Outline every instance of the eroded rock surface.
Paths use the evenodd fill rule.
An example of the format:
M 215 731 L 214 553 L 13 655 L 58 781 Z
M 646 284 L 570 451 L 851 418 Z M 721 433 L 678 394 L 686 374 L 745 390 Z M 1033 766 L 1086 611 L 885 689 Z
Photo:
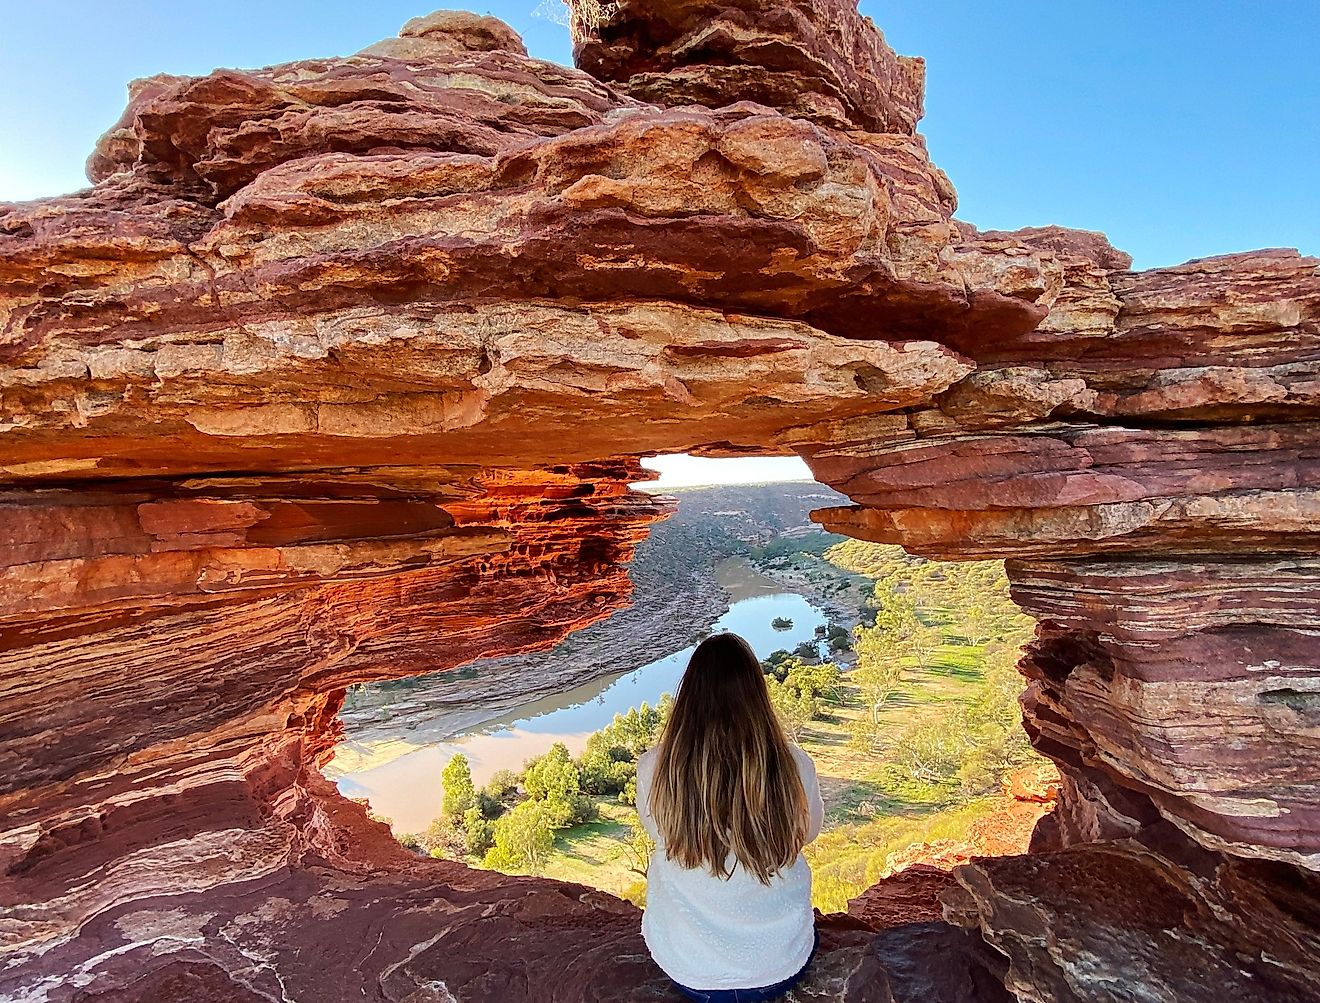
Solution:
M 1086 843 L 1054 853 L 982 860 L 959 869 L 960 888 L 945 892 L 946 913 L 974 928 L 1011 962 L 1004 982 L 1017 999 L 1039 1003 L 1078 1003 L 1116 999 L 1185 1000 L 1234 999 L 1294 1003 L 1315 1000 L 1320 993 L 1320 969 L 1313 962 L 1320 944 L 1320 890 L 1315 873 L 1281 865 L 1198 851 L 1185 845 L 1167 856 L 1132 841 Z
M 667 998 L 663 980 L 642 951 L 631 906 L 585 890 L 464 870 L 409 857 L 319 777 L 345 686 L 544 647 L 627 602 L 626 561 L 666 502 L 628 491 L 643 453 L 797 454 L 856 505 L 818 514 L 827 527 L 942 557 L 1008 556 L 1015 597 L 1042 625 L 1023 662 L 1027 731 L 1062 770 L 1059 807 L 1037 828 L 1032 855 L 960 867 L 946 918 L 880 932 L 859 920 L 834 919 L 801 1000 L 1126 1000 L 1315 999 L 1320 667 L 1316 652 L 1320 280 L 1315 259 L 1276 249 L 1139 272 L 1100 235 L 1055 228 L 983 233 L 953 219 L 957 196 L 919 136 L 922 63 L 895 55 L 848 0 L 577 4 L 581 72 L 529 58 L 513 31 L 489 18 L 440 12 L 353 57 L 141 81 L 88 163 L 95 187 L 66 197 L 0 207 L 0 910 L 0 996 L 26 1000 L 361 998 L 431 1001 Z
M 605 6 L 600 16 L 590 16 L 591 3 L 574 5 L 578 29 L 586 34 L 575 48 L 576 63 L 593 75 L 642 100 L 667 105 L 695 104 L 718 107 L 746 99 L 838 129 L 913 136 L 924 109 L 924 61 L 895 54 L 868 18 L 859 17 L 851 0 L 622 0 Z

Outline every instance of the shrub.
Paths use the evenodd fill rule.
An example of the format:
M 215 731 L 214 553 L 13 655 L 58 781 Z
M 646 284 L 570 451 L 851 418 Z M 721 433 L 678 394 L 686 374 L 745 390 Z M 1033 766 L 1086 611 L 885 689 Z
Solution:
M 830 662 L 808 664 L 798 661 L 794 663 L 784 663 L 788 670 L 783 679 L 785 686 L 801 695 L 817 697 L 839 702 L 842 675 L 838 666 Z
M 896 758 L 914 778 L 931 783 L 941 783 L 951 780 L 963 766 L 964 759 L 975 743 L 969 732 L 966 712 L 960 709 L 938 719 L 921 720 L 907 727 L 895 739 L 893 750 Z
M 638 907 L 644 909 L 646 906 L 647 884 L 645 880 L 635 882 L 626 887 L 620 894 L 621 897 Z
M 472 807 L 465 812 L 463 820 L 463 828 L 465 836 L 465 852 L 471 856 L 481 856 L 491 847 L 494 841 L 493 825 L 481 812 L 478 808 Z
M 792 740 L 797 741 L 809 722 L 819 716 L 821 708 L 819 701 L 816 697 L 789 689 L 786 685 L 770 677 L 767 682 L 771 704 L 785 731 Z
M 424 852 L 419 838 L 416 834 L 408 833 L 404 833 L 396 836 L 397 841 L 404 847 L 415 852 Z
M 783 681 L 787 671 L 785 664 L 793 657 L 787 649 L 780 649 L 771 653 L 766 659 L 762 660 L 762 667 L 766 674 Z
M 647 874 L 656 845 L 637 818 L 629 824 L 629 833 L 624 848 L 630 863 L 630 870 L 644 878 Z
M 819 657 L 819 651 L 816 642 L 812 641 L 803 641 L 796 646 L 793 653 L 798 659 L 813 659 Z
M 849 631 L 839 625 L 831 625 L 828 630 L 828 645 L 831 653 L 839 653 L 849 650 L 852 646 L 852 639 Z
M 510 770 L 504 769 L 494 773 L 485 785 L 484 792 L 491 798 L 497 800 L 508 806 L 517 798 L 519 787 L 519 779 L 517 774 Z
M 417 843 L 433 857 L 442 857 L 449 859 L 461 857 L 467 850 L 467 840 L 461 829 L 441 815 L 432 820 L 426 830 L 417 837 Z

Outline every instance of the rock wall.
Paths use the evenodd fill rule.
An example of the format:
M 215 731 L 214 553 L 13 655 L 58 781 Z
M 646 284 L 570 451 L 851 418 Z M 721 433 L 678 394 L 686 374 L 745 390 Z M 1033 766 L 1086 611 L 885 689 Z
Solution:
M 641 453 L 798 454 L 856 506 L 817 514 L 828 528 L 942 557 L 1007 556 L 1016 598 L 1042 625 L 1024 660 L 1026 728 L 1064 773 L 1060 807 L 1036 833 L 1036 854 L 959 867 L 943 921 L 878 935 L 859 921 L 833 920 L 807 992 L 817 999 L 1129 1000 L 1318 999 L 1320 668 L 1317 664 L 1317 261 L 1271 250 L 1139 273 L 1099 235 L 1053 228 L 986 234 L 953 219 L 957 197 L 920 138 L 922 63 L 896 55 L 848 0 L 625 0 L 605 8 L 577 4 L 579 71 L 530 59 L 510 29 L 491 19 L 442 11 L 353 57 L 134 83 L 129 106 L 89 160 L 90 190 L 0 209 L 0 857 L 0 995 L 24 1000 L 203 999 L 571 1000 L 668 998 L 641 947 L 632 908 L 586 889 L 481 873 L 410 857 L 318 776 L 345 686 L 545 646 L 627 602 L 626 561 L 666 502 L 628 491 Z M 587 952 L 565 978 L 562 957 Z

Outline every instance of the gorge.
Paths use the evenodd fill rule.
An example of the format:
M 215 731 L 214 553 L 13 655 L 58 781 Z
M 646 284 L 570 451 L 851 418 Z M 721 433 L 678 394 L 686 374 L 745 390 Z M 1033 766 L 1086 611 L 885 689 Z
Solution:
M 354 56 L 134 82 L 128 108 L 93 151 L 86 191 L 0 209 L 0 999 L 31 1001 L 379 999 L 419 1003 L 675 999 L 641 944 L 635 907 L 593 889 L 416 858 L 323 777 L 347 687 L 545 648 L 627 604 L 629 558 L 669 501 L 632 490 L 644 454 L 801 455 L 819 481 L 852 500 L 814 514 L 825 529 L 943 559 L 1005 558 L 1015 600 L 1039 625 L 1022 661 L 1024 727 L 1063 775 L 1058 808 L 1036 829 L 1031 853 L 963 864 L 941 893 L 941 919 L 884 928 L 844 915 L 822 919 L 822 954 L 797 999 L 868 1001 L 1318 1001 L 1320 987 L 1320 261 L 1275 248 L 1140 272 L 1101 235 L 1052 227 L 985 233 L 955 218 L 956 193 L 919 136 L 925 64 L 894 53 L 852 0 L 574 0 L 577 70 L 529 58 L 515 33 L 490 17 L 438 11 Z
M 714 631 L 731 630 L 746 638 L 761 657 L 815 638 L 814 627 L 827 621 L 826 604 L 846 623 L 849 610 L 765 576 L 741 554 L 750 546 L 784 538 L 784 531 L 820 538 L 807 518 L 811 509 L 839 497 L 812 483 L 701 488 L 678 491 L 674 515 L 653 526 L 628 567 L 633 589 L 628 607 L 572 635 L 551 650 L 471 663 L 460 670 L 351 688 L 339 715 L 345 734 L 323 771 L 349 797 L 367 797 L 375 814 L 390 818 L 394 834 L 423 832 L 440 811 L 442 768 L 453 754 L 463 752 L 480 787 L 498 770 L 521 771 L 527 759 L 546 753 L 557 739 L 574 755 L 581 753 L 589 734 L 609 724 L 614 715 L 673 693 L 696 641 Z M 781 630 L 770 622 L 779 614 L 794 621 Z M 849 605 L 861 605 L 865 592 L 854 588 Z

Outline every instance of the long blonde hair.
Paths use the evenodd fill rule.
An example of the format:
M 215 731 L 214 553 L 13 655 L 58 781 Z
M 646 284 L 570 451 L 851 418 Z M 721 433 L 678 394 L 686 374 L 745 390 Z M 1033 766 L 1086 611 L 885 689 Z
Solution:
M 706 867 L 715 876 L 731 877 L 728 854 L 763 883 L 795 860 L 805 842 L 808 824 L 807 800 L 795 759 L 771 704 L 763 671 L 754 653 L 743 639 L 729 632 L 705 639 L 692 654 L 660 739 L 649 802 L 668 856 L 686 868 Z

